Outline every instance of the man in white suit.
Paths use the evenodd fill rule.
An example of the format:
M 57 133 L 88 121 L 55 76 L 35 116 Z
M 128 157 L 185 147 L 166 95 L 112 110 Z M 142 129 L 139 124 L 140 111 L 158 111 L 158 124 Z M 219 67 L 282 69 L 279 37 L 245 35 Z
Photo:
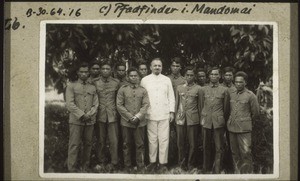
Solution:
M 152 73 L 141 80 L 141 85 L 147 90 L 149 97 L 150 105 L 147 112 L 146 116 L 147 122 L 147 133 L 149 141 L 149 159 L 150 163 L 146 170 L 152 171 L 157 168 L 157 151 L 159 151 L 159 170 L 163 172 L 166 168 L 167 170 L 166 165 L 168 161 L 169 137 L 169 124 L 174 120 L 175 102 L 175 98 L 173 89 L 171 81 L 168 77 L 161 74 L 162 68 L 162 62 L 160 58 L 156 58 L 152 60 L 150 68 Z

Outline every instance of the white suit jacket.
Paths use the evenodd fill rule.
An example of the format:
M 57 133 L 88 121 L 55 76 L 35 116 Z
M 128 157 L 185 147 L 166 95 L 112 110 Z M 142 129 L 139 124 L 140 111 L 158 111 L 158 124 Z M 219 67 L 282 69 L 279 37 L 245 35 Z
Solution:
M 141 86 L 142 86 L 147 90 L 149 98 L 150 104 L 150 105 L 147 111 L 146 118 L 146 119 L 155 120 L 164 120 L 169 118 L 170 111 L 171 112 L 175 112 L 175 98 L 173 89 L 171 81 L 168 77 L 161 74 L 158 75 L 152 74 L 149 75 L 144 77 L 141 81 Z

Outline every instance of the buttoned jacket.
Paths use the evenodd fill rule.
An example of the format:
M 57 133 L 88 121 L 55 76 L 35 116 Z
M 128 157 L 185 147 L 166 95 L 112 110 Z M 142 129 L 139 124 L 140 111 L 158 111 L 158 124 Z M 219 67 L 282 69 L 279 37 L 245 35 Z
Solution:
M 69 123 L 79 125 L 90 125 L 94 124 L 96 119 L 97 109 L 99 104 L 95 86 L 91 84 L 88 82 L 84 83 L 83 81 L 79 79 L 78 81 L 72 82 L 69 83 L 66 89 L 66 106 L 69 112 L 70 112 L 69 117 Z M 81 121 L 80 119 L 84 114 L 88 114 L 92 117 L 89 121 L 85 122 Z
M 149 100 L 148 95 L 146 89 L 142 87 L 139 85 L 123 85 L 119 90 L 117 96 L 117 109 L 119 113 L 121 116 L 121 125 L 124 126 L 129 127 L 133 127 L 134 129 L 134 125 L 130 124 L 128 121 L 134 116 L 138 117 L 140 120 L 139 127 L 146 126 L 146 124 L 145 115 L 149 106 Z
M 149 75 L 144 77 L 141 81 L 141 86 L 145 88 L 147 91 L 149 97 L 150 105 L 147 111 L 146 118 L 147 119 L 160 121 L 158 120 L 164 120 L 169 118 L 170 112 L 175 112 L 175 98 L 173 89 L 171 81 L 168 77 L 161 74 L 158 75 L 152 74 Z
M 188 125 L 193 125 L 200 124 L 201 106 L 201 88 L 199 85 L 195 84 L 189 86 L 186 84 L 182 85 L 177 86 L 176 96 L 176 107 L 175 105 L 176 115 L 175 120 L 177 125 L 184 125 L 185 123 Z
M 236 91 L 230 93 L 230 115 L 229 119 L 227 123 L 227 127 L 230 132 L 241 133 L 247 132 L 251 132 L 252 130 L 252 121 L 258 120 L 259 116 L 259 104 L 257 98 L 254 93 L 253 93 L 247 89 L 244 90 L 240 92 Z
M 117 120 L 116 100 L 116 97 L 117 91 L 119 87 L 119 80 L 115 79 L 116 78 L 108 77 L 106 80 L 103 76 L 101 78 L 93 82 L 96 87 L 99 100 L 99 108 L 97 116 L 97 121 L 104 122 L 116 122 Z
M 173 89 L 176 94 L 176 88 L 180 85 L 182 85 L 186 83 L 186 81 L 184 77 L 180 75 L 177 77 L 172 74 L 169 74 L 171 75 L 166 76 L 170 78 L 173 88 Z
M 225 127 L 225 120 L 227 120 L 229 116 L 229 95 L 228 88 L 221 86 L 218 84 L 214 85 L 210 83 L 210 84 L 201 88 L 201 101 L 202 101 L 201 105 L 202 109 L 201 114 L 201 125 L 206 128 L 210 129 L 214 128 L 218 128 Z

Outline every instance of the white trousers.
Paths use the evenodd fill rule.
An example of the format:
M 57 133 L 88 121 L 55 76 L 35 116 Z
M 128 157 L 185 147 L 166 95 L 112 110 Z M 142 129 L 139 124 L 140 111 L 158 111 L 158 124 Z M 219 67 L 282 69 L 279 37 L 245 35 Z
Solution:
M 169 138 L 170 127 L 169 124 L 169 119 L 164 119 L 166 120 L 158 120 L 160 121 L 152 120 L 147 120 L 147 133 L 149 141 L 149 155 L 150 161 L 151 163 L 155 163 L 157 158 L 157 152 L 159 148 L 159 163 L 162 164 L 166 164 L 168 161 Z

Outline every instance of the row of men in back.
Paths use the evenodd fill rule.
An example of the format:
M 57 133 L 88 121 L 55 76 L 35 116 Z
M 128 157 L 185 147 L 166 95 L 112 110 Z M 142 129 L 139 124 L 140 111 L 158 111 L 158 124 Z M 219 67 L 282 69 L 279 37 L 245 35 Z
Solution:
M 227 67 L 224 71 L 223 84 L 219 83 L 221 75 L 220 69 L 215 67 L 208 71 L 210 83 L 206 83 L 206 74 L 203 68 L 196 72 L 193 67 L 187 66 L 184 72 L 184 77 L 180 76 L 181 64 L 179 57 L 172 59 L 171 69 L 172 74 L 168 76 L 162 75 L 162 60 L 156 57 L 150 64 L 151 75 L 147 75 L 147 65 L 143 64 L 139 66 L 139 69 L 129 68 L 126 76 L 126 66 L 122 64 L 116 66 L 116 77 L 112 78 L 112 66 L 108 61 L 101 64 L 94 63 L 89 66 L 83 63 L 77 71 L 78 80 L 68 85 L 66 92 L 67 107 L 70 112 L 69 127 L 70 133 L 68 155 L 68 168 L 70 172 L 77 172 L 76 164 L 81 142 L 83 142 L 83 156 L 81 160 L 81 171 L 86 172 L 89 167 L 93 132 L 95 131 L 97 140 L 96 147 L 98 161 L 100 166 L 104 166 L 106 141 L 109 140 L 109 146 L 111 165 L 117 169 L 119 164 L 118 144 L 121 132 L 123 142 L 122 146 L 125 170 L 130 170 L 133 166 L 131 155 L 135 147 L 135 159 L 138 170 L 142 173 L 146 170 L 150 172 L 156 169 L 167 170 L 170 130 L 170 124 L 175 120 L 177 138 L 178 158 L 178 167 L 196 168 L 195 157 L 198 146 L 199 134 L 201 130 L 203 143 L 203 173 L 221 173 L 224 153 L 224 144 L 226 140 L 226 135 L 229 137 L 232 156 L 235 169 L 235 173 L 252 173 L 251 137 L 252 121 L 258 120 L 259 108 L 256 96 L 246 88 L 247 74 L 243 72 L 234 73 L 232 69 Z M 149 158 L 150 164 L 145 167 L 144 163 L 145 153 L 145 139 L 148 139 L 149 147 Z M 121 130 L 118 129 L 121 123 Z M 147 138 L 144 137 L 147 132 Z M 215 151 L 214 156 L 211 154 Z

